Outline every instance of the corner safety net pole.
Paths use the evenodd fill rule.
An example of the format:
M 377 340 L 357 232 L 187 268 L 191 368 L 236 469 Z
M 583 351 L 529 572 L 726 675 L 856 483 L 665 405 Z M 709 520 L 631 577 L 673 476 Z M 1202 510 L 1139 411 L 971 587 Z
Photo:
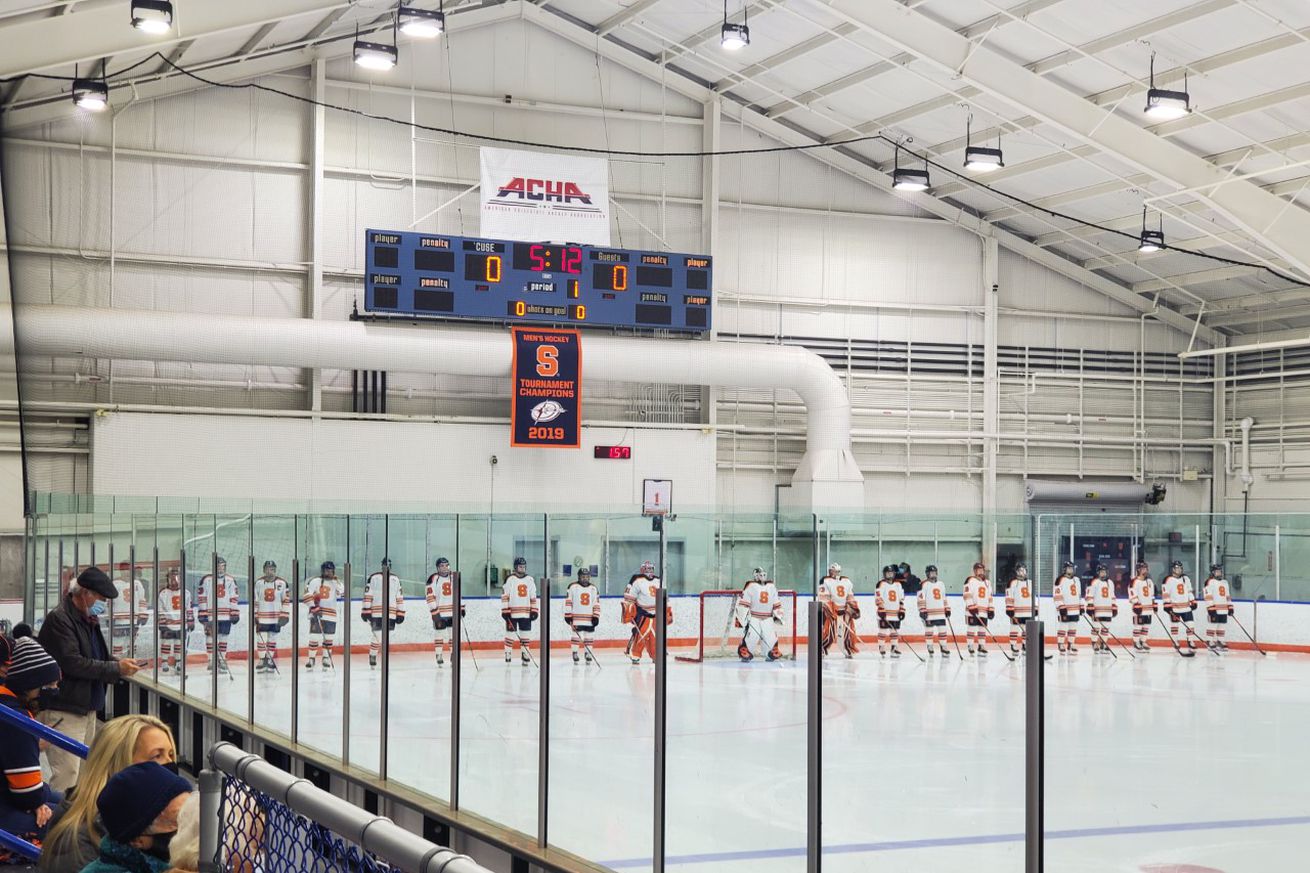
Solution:
M 653 749 L 654 768 L 652 821 L 653 825 L 652 864 L 652 873 L 665 873 L 666 754 L 667 726 L 667 625 L 664 617 L 667 613 L 668 600 L 667 581 L 664 576 L 663 562 L 665 533 L 662 524 L 660 530 L 661 580 L 663 584 L 656 590 L 655 641 L 655 669 Z
M 538 822 L 537 843 L 540 848 L 546 848 L 548 841 L 548 801 L 550 722 L 549 718 L 550 680 L 550 632 L 551 584 L 550 535 L 549 514 L 543 514 L 543 564 L 540 603 L 539 698 L 539 719 L 537 816 Z
M 1026 740 L 1025 793 L 1026 808 L 1025 827 L 1025 873 L 1043 873 L 1044 817 L 1044 627 L 1043 621 L 1032 619 L 1026 623 L 1026 637 L 1029 647 L 1026 669 Z M 1037 648 L 1032 648 L 1034 639 L 1039 642 Z
M 821 605 L 815 596 L 808 606 L 808 622 L 807 753 L 807 873 L 820 873 L 822 850 L 822 688 Z

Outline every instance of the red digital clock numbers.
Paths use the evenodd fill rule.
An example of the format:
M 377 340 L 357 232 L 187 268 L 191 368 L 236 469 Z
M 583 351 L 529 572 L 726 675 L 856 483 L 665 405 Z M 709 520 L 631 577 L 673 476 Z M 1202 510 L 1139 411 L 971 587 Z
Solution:
M 541 273 L 558 272 L 569 274 L 578 274 L 582 273 L 583 253 L 581 247 L 541 244 L 515 244 L 514 249 L 514 260 L 516 269 L 526 269 Z
M 622 445 L 604 446 L 598 445 L 594 447 L 594 458 L 599 459 L 631 459 L 632 455 L 632 450 L 630 446 Z

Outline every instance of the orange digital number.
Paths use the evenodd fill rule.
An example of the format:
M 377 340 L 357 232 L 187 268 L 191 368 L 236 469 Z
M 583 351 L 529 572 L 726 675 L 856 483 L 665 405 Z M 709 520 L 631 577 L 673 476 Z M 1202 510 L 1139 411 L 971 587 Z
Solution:
M 527 588 L 526 584 L 519 584 L 517 587 L 517 596 L 522 597 L 527 597 Z
M 628 267 L 621 265 L 616 265 L 613 269 L 612 286 L 615 291 L 625 291 L 628 287 Z
M 523 301 L 515 301 L 514 306 L 514 314 L 519 317 L 526 315 L 526 303 Z
M 498 283 L 501 281 L 502 269 L 502 259 L 498 256 L 490 256 L 486 258 L 485 278 L 488 283 Z
M 557 376 L 559 372 L 558 356 L 559 350 L 555 345 L 542 345 L 537 347 L 536 354 L 537 364 L 536 368 L 538 376 L 549 378 Z
M 586 320 L 587 314 L 586 305 L 576 305 L 574 308 L 574 316 L 575 320 Z

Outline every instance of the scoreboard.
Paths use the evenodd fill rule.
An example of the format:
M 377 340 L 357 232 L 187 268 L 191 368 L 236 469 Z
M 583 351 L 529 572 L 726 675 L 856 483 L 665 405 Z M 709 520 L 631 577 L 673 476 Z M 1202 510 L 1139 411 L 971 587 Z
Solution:
M 536 243 L 368 229 L 366 233 L 365 311 L 374 314 L 576 326 L 619 327 L 701 333 L 711 330 L 712 265 L 709 256 L 567 244 Z

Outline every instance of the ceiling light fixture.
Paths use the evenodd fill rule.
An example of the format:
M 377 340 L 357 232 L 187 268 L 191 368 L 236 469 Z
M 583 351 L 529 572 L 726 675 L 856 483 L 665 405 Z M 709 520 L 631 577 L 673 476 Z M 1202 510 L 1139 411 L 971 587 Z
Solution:
M 1146 228 L 1147 208 L 1145 205 L 1143 209 L 1142 227 L 1139 238 L 1139 245 L 1138 252 L 1147 253 L 1159 252 L 1165 248 L 1165 237 L 1163 231 L 1163 218 L 1161 214 L 1159 229 L 1151 230 Z
M 930 186 L 929 174 L 926 159 L 923 170 L 899 167 L 899 153 L 900 147 L 898 143 L 895 148 L 894 166 L 892 187 L 896 190 L 915 192 L 920 192 L 928 190 Z
M 750 45 L 750 32 L 748 24 L 748 9 L 743 6 L 743 23 L 737 24 L 728 22 L 727 0 L 724 0 L 723 24 L 721 30 L 721 44 L 724 49 L 730 51 L 736 51 Z
M 1179 91 L 1159 88 L 1155 88 L 1154 69 L 1155 52 L 1152 52 L 1150 64 L 1150 81 L 1144 113 L 1152 118 L 1162 120 L 1170 120 L 1183 117 L 1191 113 L 1190 97 L 1187 87 L 1187 72 L 1184 67 L 1183 90 Z
M 147 34 L 158 35 L 166 33 L 172 29 L 173 19 L 173 4 L 167 0 L 133 0 L 131 7 L 131 22 L 133 27 Z
M 400 5 L 398 10 L 399 30 L 410 37 L 424 39 L 438 38 L 445 30 L 444 0 L 442 0 L 439 10 L 435 11 Z
M 990 148 L 979 146 L 973 146 L 971 142 L 971 130 L 972 116 L 970 112 L 966 124 L 966 145 L 964 167 L 969 170 L 977 172 L 990 172 L 1004 167 L 1003 154 L 1000 145 L 1000 134 L 998 125 L 998 139 L 996 148 Z
M 104 81 L 93 79 L 75 78 L 72 87 L 72 98 L 76 106 L 86 110 L 96 112 L 104 110 L 107 106 L 109 87 Z
M 365 69 L 376 71 L 389 71 L 395 67 L 398 59 L 398 54 L 396 46 L 356 39 L 353 48 L 353 56 L 355 64 Z

